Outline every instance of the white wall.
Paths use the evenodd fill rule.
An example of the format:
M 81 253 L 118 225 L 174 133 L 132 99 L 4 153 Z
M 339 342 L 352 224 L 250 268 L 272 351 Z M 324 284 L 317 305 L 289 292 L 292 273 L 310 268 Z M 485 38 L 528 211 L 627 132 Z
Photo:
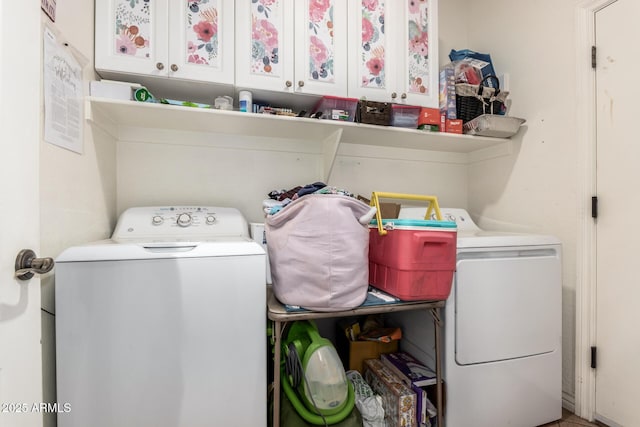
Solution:
M 578 144 L 576 132 L 575 36 L 573 3 L 548 0 L 533 2 L 502 0 L 488 0 L 481 2 L 468 1 L 467 15 L 471 18 L 468 28 L 469 48 L 477 51 L 490 53 L 497 73 L 510 72 L 510 97 L 513 102 L 510 114 L 527 120 L 526 127 L 513 142 L 513 155 L 473 164 L 469 169 L 469 209 L 482 227 L 507 229 L 556 235 L 563 241 L 563 392 L 568 402 L 572 404 L 574 396 L 574 357 L 576 266 L 576 251 L 578 203 L 576 196 L 578 185 Z M 544 317 L 544 307 L 540 307 L 540 315 Z
M 277 151 L 260 147 L 270 147 L 271 138 L 233 136 L 218 134 L 157 132 L 146 130 L 134 140 L 133 136 L 118 142 L 118 213 L 132 206 L 179 204 L 190 204 L 238 207 L 250 222 L 261 222 L 265 219 L 260 205 L 272 189 L 287 189 L 317 181 L 326 181 L 321 173 L 322 153 L 310 151 L 304 141 L 292 141 L 292 148 L 297 147 L 300 151 Z M 467 177 L 464 156 L 415 150 L 384 149 L 379 147 L 346 144 L 340 147 L 328 184 L 370 197 L 372 190 L 438 195 L 441 206 L 465 206 L 467 195 Z M 228 148 L 231 143 L 238 148 Z
M 42 141 L 40 154 L 42 159 L 40 172 L 41 190 L 41 204 L 42 252 L 53 257 L 59 255 L 62 250 L 72 245 L 105 238 L 109 236 L 114 225 L 115 215 L 116 177 L 116 146 L 113 140 L 106 134 L 85 124 L 84 131 L 84 154 L 72 152 Z M 88 82 L 95 79 L 93 64 L 93 3 L 81 0 L 68 0 L 57 4 L 56 22 L 52 23 L 43 13 L 43 22 L 50 27 L 79 52 L 80 56 L 88 61 L 84 69 L 85 93 L 88 94 Z M 44 285 L 43 307 L 50 311 L 54 311 L 51 285 L 50 281 Z
M 104 134 L 85 125 L 84 132 L 84 154 L 78 154 L 41 141 L 40 150 L 40 170 L 41 252 L 41 256 L 57 257 L 66 247 L 108 237 L 114 225 L 116 202 L 115 142 Z M 78 51 L 81 57 L 88 60 L 83 77 L 86 84 L 85 93 L 88 93 L 88 81 L 93 80 L 95 75 L 93 68 L 93 1 L 77 0 L 57 1 L 56 22 L 52 23 L 43 13 L 43 22 Z M 54 298 L 54 273 L 42 277 L 43 371 L 43 402 L 55 402 L 55 330 L 54 318 L 50 313 L 55 313 Z M 56 426 L 55 413 L 45 413 L 44 426 Z
M 447 0 L 439 2 L 439 38 L 440 64 L 445 63 L 450 49 L 469 48 L 491 54 L 497 71 L 511 73 L 512 115 L 527 118 L 526 129 L 512 142 L 513 154 L 465 166 L 458 157 L 435 153 L 407 150 L 391 153 L 379 148 L 345 145 L 341 147 L 328 183 L 365 195 L 375 190 L 439 195 L 441 206 L 468 207 L 481 226 L 554 234 L 563 241 L 563 389 L 569 400 L 574 399 L 575 257 L 578 178 L 576 156 L 575 85 L 572 78 L 575 72 L 573 3 L 548 0 L 537 2 Z M 41 149 L 42 253 L 54 257 L 67 246 L 108 236 L 119 213 L 131 206 L 175 203 L 237 205 L 252 222 L 261 220 L 260 202 L 269 190 L 313 182 L 321 178 L 321 153 L 310 152 L 250 151 L 241 146 L 265 143 L 261 138 L 238 139 L 239 149 L 218 148 L 211 140 L 230 138 L 222 135 L 153 135 L 114 143 L 101 131 L 85 127 L 85 155 L 79 155 L 43 143 Z M 57 28 L 90 62 L 85 71 L 87 81 L 93 78 L 93 1 L 67 0 L 58 4 Z M 50 279 L 44 281 L 47 307 L 51 306 Z M 144 140 L 166 138 L 166 144 L 149 144 Z

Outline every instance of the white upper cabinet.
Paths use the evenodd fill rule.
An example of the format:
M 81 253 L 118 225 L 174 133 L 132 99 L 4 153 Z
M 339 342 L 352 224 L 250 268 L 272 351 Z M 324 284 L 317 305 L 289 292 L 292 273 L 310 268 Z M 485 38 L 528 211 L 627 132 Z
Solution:
M 401 15 L 399 5 L 388 2 L 397 0 L 357 0 L 349 2 L 349 14 L 350 18 L 349 35 L 349 96 L 383 102 L 391 102 L 393 93 L 397 93 L 398 67 L 393 65 L 398 63 L 401 56 L 396 46 L 397 38 L 393 33 L 395 22 L 400 22 L 400 18 L 395 15 Z
M 349 28 L 349 96 L 359 98 L 364 97 L 369 100 L 427 106 L 438 108 L 438 63 L 437 0 L 358 0 L 349 2 L 349 20 L 352 24 Z
M 149 76 L 168 77 L 196 81 L 229 84 L 234 84 L 234 0 L 95 0 L 95 67 L 98 72 L 102 71 Z
M 242 88 L 263 89 L 286 93 L 347 96 L 347 2 L 342 0 L 240 0 L 236 2 L 236 85 Z

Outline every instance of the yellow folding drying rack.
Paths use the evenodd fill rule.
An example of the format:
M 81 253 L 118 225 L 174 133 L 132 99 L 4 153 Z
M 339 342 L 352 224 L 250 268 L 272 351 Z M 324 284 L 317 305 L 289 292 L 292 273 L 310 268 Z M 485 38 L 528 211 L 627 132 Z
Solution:
M 379 198 L 389 198 L 410 200 L 419 201 L 424 201 L 428 202 L 427 210 L 424 219 L 430 219 L 433 212 L 435 213 L 437 220 L 442 220 L 442 217 L 436 196 L 421 195 L 397 193 L 381 192 L 375 192 L 374 190 L 369 204 L 376 207 L 376 218 L 378 231 L 380 235 L 386 235 L 387 231 L 383 227 L 381 215 L 380 203 Z

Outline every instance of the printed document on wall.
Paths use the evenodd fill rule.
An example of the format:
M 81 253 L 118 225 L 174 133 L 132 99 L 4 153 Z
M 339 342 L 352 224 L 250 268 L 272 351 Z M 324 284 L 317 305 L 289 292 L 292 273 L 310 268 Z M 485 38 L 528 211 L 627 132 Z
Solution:
M 79 153 L 83 153 L 83 91 L 82 68 L 66 46 L 58 43 L 55 36 L 49 29 L 44 28 L 44 61 L 43 59 L 45 117 L 44 124 L 44 141 Z

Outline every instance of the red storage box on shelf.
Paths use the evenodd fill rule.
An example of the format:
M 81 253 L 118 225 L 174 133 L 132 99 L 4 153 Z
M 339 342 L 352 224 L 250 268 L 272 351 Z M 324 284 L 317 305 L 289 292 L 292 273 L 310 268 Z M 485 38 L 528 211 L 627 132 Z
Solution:
M 354 123 L 358 104 L 358 100 L 354 98 L 346 98 L 331 96 L 324 96 L 317 102 L 311 115 L 313 115 L 321 111 L 322 115 L 320 118 L 325 119 L 339 120 L 353 122 Z
M 455 222 L 435 220 L 395 219 L 377 219 L 372 221 L 369 226 L 369 284 L 401 299 L 410 301 L 421 300 L 446 300 L 450 294 L 456 261 L 457 239 L 457 227 Z M 441 218 L 436 200 L 435 207 L 437 217 Z M 374 203 L 379 203 L 378 197 L 373 194 Z M 378 228 L 378 221 L 381 221 L 382 227 Z M 416 201 L 421 196 L 413 196 Z M 383 198 L 385 193 L 379 193 Z

